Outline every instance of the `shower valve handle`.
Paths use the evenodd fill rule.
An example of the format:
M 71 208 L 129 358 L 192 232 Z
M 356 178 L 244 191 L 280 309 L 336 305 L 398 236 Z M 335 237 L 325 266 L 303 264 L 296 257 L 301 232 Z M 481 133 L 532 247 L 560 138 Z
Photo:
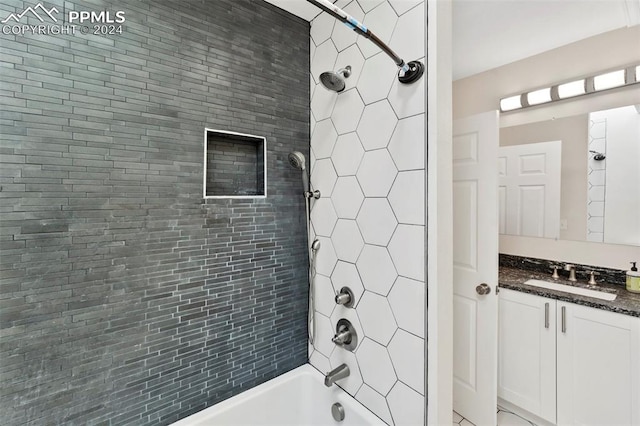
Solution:
M 349 329 L 345 327 L 346 328 L 343 328 L 336 334 L 332 340 L 335 344 L 342 345 L 348 344 L 351 343 L 351 333 Z
M 336 332 L 335 336 L 331 339 L 333 343 L 349 351 L 353 351 L 356 349 L 358 342 L 358 337 L 355 329 L 350 321 L 342 317 L 338 322 L 336 326 Z

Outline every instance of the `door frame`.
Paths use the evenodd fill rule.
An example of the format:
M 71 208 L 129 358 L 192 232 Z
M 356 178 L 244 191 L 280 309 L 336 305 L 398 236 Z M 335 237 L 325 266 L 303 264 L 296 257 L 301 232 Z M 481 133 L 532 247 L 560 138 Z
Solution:
M 452 171 L 453 167 L 452 156 L 452 14 L 451 1 L 427 0 L 425 9 L 428 23 L 426 32 L 427 60 L 426 86 L 427 114 L 426 138 L 427 142 L 426 157 L 427 170 L 425 174 L 427 193 L 426 224 L 427 236 L 426 253 L 427 301 L 425 352 L 427 369 L 427 424 L 450 424 L 452 420 L 453 380 L 453 278 Z
M 427 26 L 426 36 L 427 56 L 426 61 L 427 71 L 426 75 L 427 123 L 425 127 L 427 146 L 425 151 L 427 168 L 425 187 L 427 188 L 426 231 L 428 236 L 425 250 L 427 286 L 425 305 L 427 309 L 426 322 L 425 356 L 427 361 L 426 381 L 427 397 L 425 401 L 427 413 L 427 424 L 448 424 L 452 422 L 453 402 L 453 262 L 453 227 L 452 223 L 453 207 L 452 195 L 453 169 L 452 141 L 453 137 L 452 76 L 452 2 L 427 0 L 425 9 Z

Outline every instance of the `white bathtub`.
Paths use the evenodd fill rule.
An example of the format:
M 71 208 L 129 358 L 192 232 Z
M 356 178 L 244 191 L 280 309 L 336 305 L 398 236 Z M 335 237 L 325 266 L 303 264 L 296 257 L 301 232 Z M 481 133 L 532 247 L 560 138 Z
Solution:
M 298 368 L 222 402 L 172 424 L 172 426 L 322 426 L 382 426 L 386 424 L 361 405 L 348 394 L 335 385 L 330 388 L 324 387 L 324 376 L 310 365 L 306 364 Z M 334 420 L 331 413 L 331 406 L 337 401 L 344 407 L 345 419 L 340 422 Z

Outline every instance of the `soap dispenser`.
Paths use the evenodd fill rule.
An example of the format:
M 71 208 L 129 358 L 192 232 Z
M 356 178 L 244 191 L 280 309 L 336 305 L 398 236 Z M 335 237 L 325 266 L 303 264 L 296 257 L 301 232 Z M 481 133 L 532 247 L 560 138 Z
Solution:
M 636 262 L 631 262 L 632 266 L 630 270 L 626 272 L 626 289 L 631 292 L 640 293 L 640 272 L 638 272 L 638 268 L 636 266 Z

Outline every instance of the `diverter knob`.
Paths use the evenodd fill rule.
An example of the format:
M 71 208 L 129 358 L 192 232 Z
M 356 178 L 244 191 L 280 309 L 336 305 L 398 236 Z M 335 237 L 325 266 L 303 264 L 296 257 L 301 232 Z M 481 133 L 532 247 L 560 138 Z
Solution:
M 343 305 L 349 308 L 353 307 L 354 301 L 354 297 L 353 293 L 350 288 L 346 287 L 342 287 L 339 293 L 335 296 L 335 300 L 336 304 Z

